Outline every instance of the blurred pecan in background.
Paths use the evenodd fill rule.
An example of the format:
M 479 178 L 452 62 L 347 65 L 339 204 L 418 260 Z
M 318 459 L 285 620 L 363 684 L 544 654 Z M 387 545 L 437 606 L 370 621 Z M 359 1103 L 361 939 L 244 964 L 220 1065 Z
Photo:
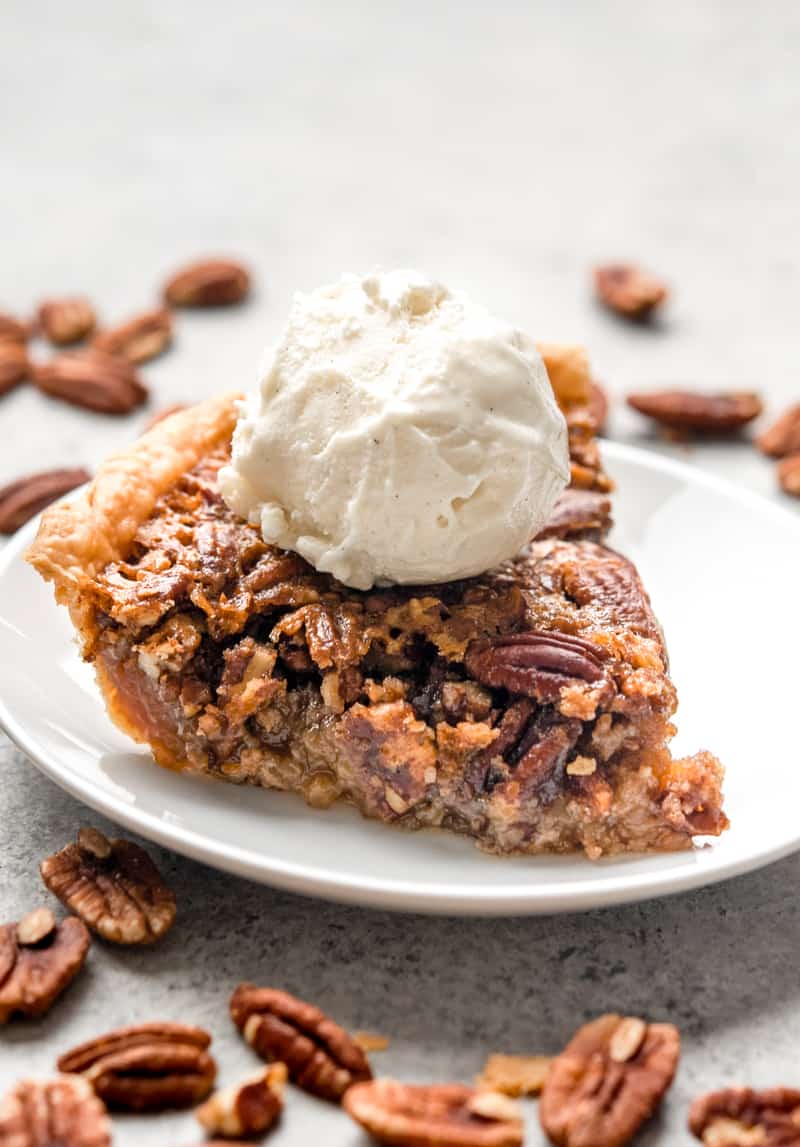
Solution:
M 227 1138 L 241 1136 L 249 1137 L 262 1134 L 274 1124 L 280 1115 L 283 1105 L 282 1093 L 287 1077 L 286 1064 L 277 1062 L 248 1077 L 240 1083 L 216 1092 L 201 1106 L 195 1110 L 195 1116 L 209 1135 L 220 1135 Z
M 638 1018 L 608 1014 L 580 1028 L 563 1052 L 552 1061 L 541 1096 L 539 1112 L 542 1126 L 551 1141 L 561 1147 L 622 1147 L 655 1112 L 674 1077 L 680 1052 L 680 1037 L 676 1028 L 668 1024 L 649 1024 Z
M 165 307 L 145 312 L 120 325 L 100 331 L 92 340 L 92 347 L 110 354 L 118 355 L 133 363 L 139 363 L 150 360 L 163 352 L 171 344 L 173 323 L 170 311 Z
M 337 1101 L 354 1082 L 371 1078 L 371 1071 L 365 1054 L 349 1034 L 316 1007 L 280 990 L 243 983 L 236 988 L 230 1002 L 231 1017 L 249 1044 L 265 1059 L 284 1061 L 293 1083 L 320 1097 Z
M 226 305 L 241 302 L 250 290 L 250 275 L 246 268 L 234 261 L 215 259 L 195 262 L 178 271 L 167 282 L 164 289 L 164 298 L 167 303 L 174 306 L 203 307 Z
M 212 1039 L 203 1029 L 179 1023 L 155 1022 L 120 1028 L 78 1046 L 58 1059 L 58 1068 L 62 1073 L 81 1075 L 108 1106 L 131 1111 L 157 1111 L 193 1105 L 208 1096 L 216 1076 L 216 1064 L 207 1051 Z
M 0 925 L 0 1023 L 4 1023 L 14 1016 L 39 1016 L 45 1014 L 74 978 L 83 965 L 90 946 L 90 937 L 83 923 L 72 916 L 57 924 L 49 909 L 42 908 L 33 911 L 16 924 Z
M 771 426 L 759 435 L 756 441 L 759 448 L 762 452 L 772 457 L 779 458 L 795 453 L 800 453 L 800 403 L 792 406 Z
M 668 298 L 668 288 L 660 279 L 631 264 L 612 264 L 596 268 L 594 272 L 594 281 L 596 293 L 601 302 L 621 316 L 632 319 L 645 319 Z
M 87 299 L 81 298 L 66 298 L 44 301 L 38 309 L 38 321 L 40 330 L 49 341 L 56 345 L 67 345 L 80 341 L 93 331 L 96 321 L 95 311 Z
M 793 496 L 800 496 L 800 453 L 784 458 L 777 467 L 778 478 L 781 489 L 786 493 Z
M 148 854 L 135 843 L 121 839 L 109 840 L 96 829 L 84 828 L 79 832 L 77 840 L 41 863 L 40 870 L 45 884 L 64 904 L 82 918 L 90 928 L 108 941 L 121 944 L 149 944 L 163 936 L 173 924 L 176 908 L 175 897 L 165 884 Z
M 381 1079 L 357 1084 L 349 1089 L 343 1100 L 343 1109 L 374 1138 L 382 1143 L 413 1147 L 519 1147 L 523 1140 L 523 1124 L 520 1110 L 512 1100 L 496 1092 L 481 1092 L 460 1084 L 422 1085 L 407 1085 L 391 1079 Z
M 488 1057 L 480 1076 L 476 1080 L 476 1086 L 480 1089 L 494 1090 L 513 1097 L 538 1095 L 542 1090 L 551 1062 L 550 1057 L 493 1054 Z
M 111 1125 L 105 1108 L 85 1080 L 72 1076 L 63 1076 L 46 1081 L 20 1080 L 0 1102 L 0 1143 L 5 1147 L 111 1147 Z
M 756 393 L 748 391 L 708 393 L 679 390 L 668 390 L 656 392 L 630 394 L 627 398 L 628 405 L 663 426 L 674 430 L 712 435 L 733 433 L 757 417 L 763 410 L 762 401 Z
M 126 414 L 146 401 L 148 394 L 135 369 L 126 359 L 94 349 L 66 352 L 45 363 L 34 365 L 33 380 L 42 392 L 77 406 L 102 413 Z
M 0 313 L 0 341 L 7 340 L 21 343 L 25 343 L 30 336 L 31 332 L 29 324 L 25 323 L 6 313 Z
M 0 488 L 0 534 L 11 534 L 41 510 L 58 498 L 89 480 L 91 474 L 81 468 L 46 471 L 28 475 Z
M 26 344 L 17 340 L 5 337 L 0 334 L 0 395 L 7 393 L 25 378 L 29 374 L 30 368 Z
M 734 1087 L 707 1094 L 694 1101 L 689 1112 L 689 1129 L 708 1147 L 795 1147 L 800 1141 L 800 1089 L 780 1087 L 757 1091 L 747 1087 Z

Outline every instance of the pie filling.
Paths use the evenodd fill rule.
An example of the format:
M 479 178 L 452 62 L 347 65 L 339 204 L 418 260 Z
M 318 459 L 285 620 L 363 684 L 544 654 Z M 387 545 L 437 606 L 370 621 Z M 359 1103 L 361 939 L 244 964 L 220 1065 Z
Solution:
M 599 538 L 608 524 L 601 484 L 588 478 L 569 514 L 517 559 L 479 578 L 445 585 L 354 591 L 317 572 L 298 557 L 265 544 L 256 530 L 232 515 L 219 495 L 215 480 L 228 448 L 217 448 L 161 496 L 122 561 L 110 563 L 81 592 L 79 627 L 114 719 L 137 740 L 148 743 L 161 765 L 299 793 L 319 808 L 343 798 L 368 816 L 414 828 L 437 825 L 474 836 L 481 847 L 497 852 L 570 852 L 583 849 L 588 855 L 687 848 L 695 835 L 720 833 L 728 824 L 722 808 L 720 763 L 707 752 L 676 761 L 667 749 L 677 697 L 667 673 L 663 638 L 632 563 L 592 540 L 564 540 L 563 533 Z

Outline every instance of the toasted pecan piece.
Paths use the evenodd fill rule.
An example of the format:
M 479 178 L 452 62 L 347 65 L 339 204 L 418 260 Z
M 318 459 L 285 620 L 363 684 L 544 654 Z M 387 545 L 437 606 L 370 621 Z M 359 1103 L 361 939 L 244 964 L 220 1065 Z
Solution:
M 248 1077 L 239 1083 L 216 1092 L 203 1104 L 195 1110 L 195 1116 L 208 1134 L 223 1136 L 227 1138 L 242 1136 L 247 1137 L 263 1134 L 276 1122 L 281 1113 L 283 1105 L 283 1091 L 287 1076 L 287 1066 L 281 1062 L 276 1062 Z
M 561 1147 L 622 1147 L 655 1112 L 674 1077 L 679 1057 L 680 1041 L 677 1029 L 670 1024 L 649 1024 L 638 1018 L 607 1014 L 579 1029 L 562 1053 L 552 1061 L 542 1093 L 539 1111 L 542 1126 L 551 1141 Z
M 529 632 L 476 641 L 467 648 L 465 664 L 468 671 L 477 681 L 495 688 L 504 687 L 513 693 L 537 698 L 540 702 L 551 702 L 558 699 L 562 687 L 577 681 L 595 683 L 603 679 L 605 651 L 585 639 L 565 633 L 533 630 Z
M 800 452 L 782 459 L 777 468 L 778 481 L 782 490 L 786 493 L 793 496 L 800 496 Z
M 20 320 L 13 316 L 6 313 L 0 313 L 0 341 L 10 341 L 25 344 L 31 335 L 31 325 Z
M 38 309 L 38 322 L 39 328 L 48 340 L 55 345 L 68 345 L 79 341 L 88 336 L 95 327 L 96 317 L 94 309 L 86 298 L 63 298 L 44 301 Z
M 534 1056 L 511 1055 L 495 1053 L 489 1056 L 481 1072 L 475 1082 L 478 1089 L 497 1091 L 512 1097 L 533 1096 L 540 1094 L 545 1082 L 552 1058 L 538 1055 Z
M 39 472 L 19 478 L 0 489 L 0 534 L 11 534 L 51 503 L 89 480 L 90 474 L 83 468 L 63 468 Z
M 708 1147 L 796 1147 L 800 1140 L 800 1089 L 777 1087 L 758 1091 L 748 1087 L 732 1087 L 707 1094 L 695 1100 L 690 1109 L 688 1123 L 691 1132 Z
M 30 374 L 30 363 L 25 343 L 0 336 L 0 396 L 10 392 Z
M 150 360 L 161 354 L 171 343 L 173 326 L 171 313 L 166 307 L 147 311 L 137 315 L 125 322 L 98 332 L 92 340 L 93 347 L 107 353 L 120 356 L 135 364 Z
M 680 432 L 708 435 L 726 435 L 734 433 L 756 418 L 762 412 L 763 406 L 760 398 L 756 393 L 747 391 L 706 393 L 697 391 L 679 390 L 667 390 L 656 392 L 631 394 L 627 398 L 628 405 L 665 428 Z
M 594 283 L 597 296 L 604 305 L 619 315 L 629 319 L 640 320 L 648 318 L 668 297 L 668 288 L 662 280 L 632 264 L 612 264 L 598 267 L 594 270 Z
M 44 1015 L 72 981 L 82 967 L 90 946 L 90 937 L 85 925 L 73 916 L 57 924 L 49 909 L 41 908 L 33 911 L 16 924 L 0 925 L 0 1025 L 16 1015 L 34 1017 Z
M 788 408 L 775 422 L 757 437 L 756 442 L 761 451 L 771 457 L 780 458 L 800 452 L 800 403 L 796 403 Z
M 371 1070 L 363 1051 L 349 1034 L 318 1008 L 283 991 L 243 983 L 236 988 L 230 1002 L 231 1017 L 249 1044 L 265 1059 L 284 1061 L 293 1083 L 322 1098 L 337 1101 L 353 1083 L 371 1078 Z
M 348 1090 L 343 1099 L 343 1109 L 378 1142 L 403 1147 L 519 1147 L 523 1140 L 523 1124 L 519 1108 L 507 1097 L 495 1092 L 481 1092 L 461 1084 L 407 1085 L 389 1078 L 357 1083 Z
M 110 942 L 121 944 L 147 944 L 155 942 L 167 932 L 174 920 L 176 908 L 174 895 L 165 884 L 148 854 L 135 843 L 121 839 L 109 840 L 95 828 L 80 829 L 77 840 L 42 862 L 40 869 L 45 884 L 64 904 L 84 920 L 91 929 Z
M 84 1079 L 74 1076 L 61 1076 L 45 1081 L 22 1079 L 0 1101 L 0 1143 L 5 1147 L 111 1147 L 111 1125 L 105 1107 Z
M 171 306 L 200 307 L 218 306 L 238 303 L 245 298 L 250 288 L 250 276 L 248 270 L 238 262 L 221 259 L 211 259 L 195 262 L 181 269 L 170 278 L 164 288 L 165 301 Z
M 61 353 L 46 363 L 35 365 L 33 369 L 33 381 L 42 392 L 82 408 L 108 414 L 126 414 L 146 401 L 148 393 L 133 365 L 125 359 L 94 348 Z
M 59 1058 L 58 1069 L 64 1073 L 81 1075 L 89 1082 L 99 1097 L 111 1107 L 134 1111 L 156 1111 L 193 1105 L 208 1096 L 216 1076 L 216 1064 L 207 1051 L 212 1038 L 203 1029 L 182 1023 L 156 1022 L 125 1027 L 112 1031 L 76 1047 Z

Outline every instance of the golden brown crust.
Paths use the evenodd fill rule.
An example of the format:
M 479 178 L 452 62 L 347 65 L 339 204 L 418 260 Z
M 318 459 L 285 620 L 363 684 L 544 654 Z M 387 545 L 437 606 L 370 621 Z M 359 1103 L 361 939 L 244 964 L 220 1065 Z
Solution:
M 107 565 L 122 558 L 141 524 L 150 516 L 157 499 L 214 447 L 231 436 L 237 415 L 237 394 L 230 393 L 213 398 L 165 419 L 132 445 L 110 457 L 100 468 L 94 480 L 77 500 L 52 507 L 44 515 L 35 540 L 25 557 L 43 577 L 55 583 L 57 598 L 71 601 L 77 591 Z

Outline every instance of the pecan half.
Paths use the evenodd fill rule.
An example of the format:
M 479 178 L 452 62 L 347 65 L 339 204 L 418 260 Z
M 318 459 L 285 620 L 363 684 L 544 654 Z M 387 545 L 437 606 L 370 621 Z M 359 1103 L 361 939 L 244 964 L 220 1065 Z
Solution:
M 231 1016 L 249 1044 L 265 1059 L 284 1061 L 293 1083 L 322 1098 L 337 1101 L 353 1083 L 371 1078 L 371 1071 L 366 1056 L 349 1034 L 316 1007 L 283 991 L 242 983 L 235 989 L 230 1002 Z
M 141 363 L 156 357 L 168 347 L 172 339 L 172 317 L 169 309 L 161 308 L 143 313 L 118 326 L 100 331 L 92 340 L 92 347 L 107 353 L 120 356 L 132 363 Z
M 72 1076 L 62 1076 L 48 1081 L 20 1080 L 0 1102 L 0 1142 L 6 1147 L 111 1147 L 111 1124 L 105 1108 L 84 1079 Z
M 52 502 L 89 480 L 90 474 L 82 468 L 56 469 L 28 475 L 0 488 L 0 534 L 11 534 Z
M 480 1089 L 486 1089 L 500 1092 L 511 1097 L 532 1096 L 540 1094 L 547 1076 L 552 1058 L 541 1056 L 525 1056 L 498 1054 L 493 1054 L 488 1057 L 480 1076 L 476 1080 L 476 1086 Z
M 26 378 L 30 370 L 30 365 L 26 345 L 22 342 L 0 336 L 0 395 L 6 394 Z
M 642 320 L 648 317 L 668 298 L 668 290 L 663 281 L 632 264 L 613 264 L 596 268 L 594 272 L 594 281 L 596 293 L 601 302 L 616 313 L 626 318 Z
M 563 538 L 599 540 L 611 527 L 611 501 L 607 494 L 592 490 L 569 487 L 560 495 L 544 527 L 537 536 L 537 540 L 553 537 Z
M 211 1090 L 216 1074 L 216 1064 L 207 1051 L 212 1038 L 203 1029 L 179 1023 L 164 1022 L 143 1024 L 121 1028 L 78 1046 L 60 1057 L 57 1065 L 60 1072 L 82 1076 L 109 1107 L 134 1111 L 153 1111 L 190 1106 L 205 1098 Z
M 781 458 L 794 453 L 800 453 L 800 402 L 789 408 L 775 423 L 757 437 L 756 442 L 761 451 L 771 457 Z
M 237 303 L 244 299 L 250 289 L 250 275 L 246 268 L 234 261 L 217 259 L 196 262 L 180 270 L 169 279 L 164 289 L 165 300 L 169 305 L 193 307 L 216 306 Z
M 631 1139 L 642 1124 L 653 1115 L 674 1077 L 679 1056 L 680 1041 L 677 1029 L 670 1024 L 648 1024 L 637 1018 L 608 1014 L 582 1027 L 550 1067 L 540 1101 L 540 1121 L 551 1141 L 564 1147 L 620 1147 Z
M 691 1132 L 708 1147 L 796 1147 L 800 1140 L 800 1089 L 780 1087 L 759 1091 L 746 1087 L 734 1087 L 707 1094 L 695 1100 L 690 1109 L 688 1123 Z
M 59 345 L 68 345 L 79 341 L 89 335 L 94 328 L 96 320 L 95 312 L 88 300 L 81 298 L 69 298 L 44 301 L 38 309 L 38 320 L 41 331 L 50 342 Z
M 205 1103 L 195 1110 L 195 1116 L 208 1134 L 227 1137 L 250 1136 L 261 1134 L 271 1127 L 279 1117 L 283 1106 L 283 1090 L 287 1077 L 286 1064 L 277 1062 L 253 1074 L 240 1083 L 214 1093 Z
M 793 496 L 800 496 L 800 453 L 786 457 L 780 462 L 777 468 L 778 481 L 782 490 L 786 493 Z
M 498 1093 L 477 1091 L 461 1084 L 407 1085 L 389 1078 L 355 1084 L 347 1091 L 342 1103 L 344 1110 L 378 1142 L 405 1147 L 519 1147 L 523 1140 L 523 1124 L 520 1111 L 510 1099 Z
M 77 840 L 42 862 L 40 869 L 45 884 L 64 904 L 84 920 L 91 929 L 108 941 L 121 944 L 148 944 L 157 940 L 167 932 L 174 920 L 176 908 L 174 895 L 166 886 L 148 854 L 135 843 L 121 839 L 110 841 L 95 829 L 81 829 Z
M 36 365 L 33 371 L 34 382 L 42 392 L 82 408 L 109 414 L 126 414 L 146 401 L 148 393 L 132 364 L 123 358 L 92 349 L 70 352 L 59 355 L 47 363 Z
M 6 313 L 0 313 L 0 340 L 5 340 L 26 343 L 31 333 L 30 325 L 25 323 Z
M 709 435 L 734 433 L 759 415 L 763 408 L 761 398 L 754 392 L 730 392 L 708 393 L 679 390 L 663 391 L 628 395 L 627 402 L 629 406 L 663 426 L 671 430 Z
M 512 693 L 533 697 L 542 702 L 551 702 L 558 699 L 562 687 L 578 680 L 594 683 L 603 679 L 603 651 L 585 639 L 555 631 L 533 631 L 471 642 L 465 654 L 465 665 L 470 675 L 481 683 L 495 688 L 504 687 Z
M 0 1025 L 16 1015 L 34 1017 L 44 1015 L 72 981 L 83 965 L 90 946 L 90 937 L 85 925 L 72 916 L 57 924 L 48 909 L 37 909 L 16 924 L 0 925 Z

